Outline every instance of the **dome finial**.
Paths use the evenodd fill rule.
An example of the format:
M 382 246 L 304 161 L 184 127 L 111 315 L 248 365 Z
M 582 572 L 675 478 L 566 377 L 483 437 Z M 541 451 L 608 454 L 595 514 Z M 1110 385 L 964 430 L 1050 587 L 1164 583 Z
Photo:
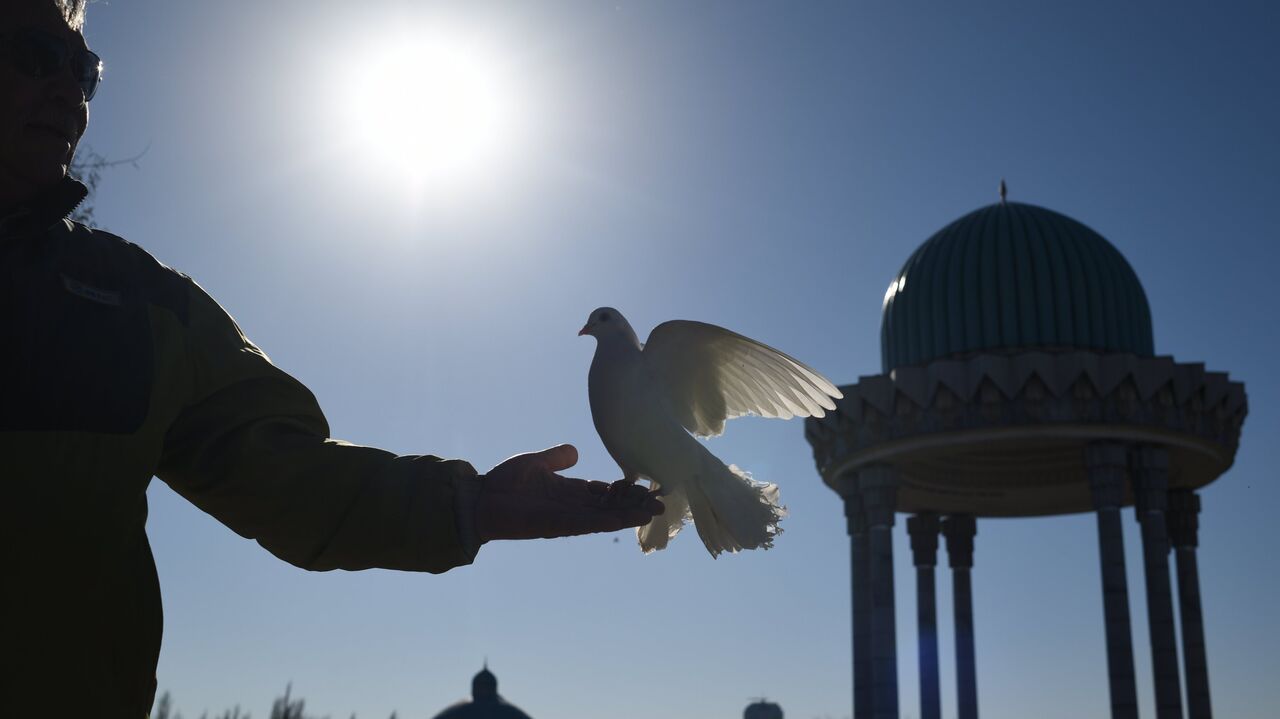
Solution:
M 487 659 L 486 657 L 484 668 L 473 677 L 472 688 L 472 692 L 473 702 L 478 703 L 489 701 L 496 701 L 498 698 L 497 687 L 497 677 L 487 668 Z
M 1007 188 L 1005 180 L 1002 178 L 1000 182 L 999 189 L 1000 201 L 1001 205 L 1005 205 L 1007 198 Z

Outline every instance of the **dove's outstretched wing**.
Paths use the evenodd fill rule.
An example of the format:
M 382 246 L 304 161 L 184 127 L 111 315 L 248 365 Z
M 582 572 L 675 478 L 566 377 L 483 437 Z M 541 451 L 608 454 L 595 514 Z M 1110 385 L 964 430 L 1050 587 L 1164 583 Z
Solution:
M 646 368 L 682 425 L 696 435 L 705 437 L 722 434 L 726 420 L 750 414 L 773 418 L 824 416 L 824 410 L 836 409 L 832 398 L 842 398 L 840 391 L 819 373 L 785 354 L 759 342 L 714 325 L 693 321 L 675 320 L 654 327 L 642 352 Z

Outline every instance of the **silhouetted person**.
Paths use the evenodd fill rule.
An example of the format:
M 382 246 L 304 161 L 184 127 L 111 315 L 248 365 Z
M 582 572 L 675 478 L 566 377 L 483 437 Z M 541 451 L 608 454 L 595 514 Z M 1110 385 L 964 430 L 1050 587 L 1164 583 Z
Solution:
M 0 430 L 5 538 L 2 714 L 144 718 L 152 704 L 161 632 L 160 590 L 145 530 L 147 485 L 154 474 L 200 508 L 290 563 L 312 570 L 382 568 L 438 572 L 469 563 L 486 540 L 566 536 L 642 525 L 663 508 L 642 489 L 560 477 L 577 459 L 571 445 L 512 457 L 481 477 L 464 461 L 400 455 L 330 439 L 327 423 L 310 391 L 269 362 L 220 307 L 189 278 L 165 267 L 134 244 L 65 220 L 87 191 L 66 173 L 100 77 L 99 63 L 82 38 L 83 0 L 1 0 L 0 5 L 0 331 Z

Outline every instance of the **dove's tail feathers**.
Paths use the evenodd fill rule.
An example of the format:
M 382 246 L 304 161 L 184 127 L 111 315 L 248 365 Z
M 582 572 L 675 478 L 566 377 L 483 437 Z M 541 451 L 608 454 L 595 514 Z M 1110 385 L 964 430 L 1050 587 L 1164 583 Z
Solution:
M 673 489 L 660 496 L 665 508 L 663 513 L 654 517 L 649 524 L 637 527 L 636 531 L 639 544 L 644 554 L 666 548 L 670 539 L 676 535 L 690 518 L 689 502 L 683 490 Z M 651 490 L 659 490 L 659 485 L 655 482 L 651 485 Z
M 725 465 L 712 456 L 703 464 L 704 470 L 689 484 L 688 499 L 695 528 L 709 552 L 715 557 L 722 552 L 736 552 L 743 549 L 771 548 L 775 534 L 780 532 L 779 522 L 786 514 L 786 508 L 779 504 L 779 493 L 777 485 L 754 481 L 749 474 L 733 465 Z

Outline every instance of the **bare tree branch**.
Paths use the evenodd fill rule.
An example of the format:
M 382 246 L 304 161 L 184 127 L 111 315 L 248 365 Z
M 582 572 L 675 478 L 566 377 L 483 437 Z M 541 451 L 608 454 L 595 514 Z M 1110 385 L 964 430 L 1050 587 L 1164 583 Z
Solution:
M 130 165 L 136 169 L 140 168 L 139 161 L 150 149 L 150 143 L 142 151 L 130 157 L 116 160 L 108 159 L 87 146 L 79 149 L 72 160 L 69 170 L 70 174 L 84 184 L 89 189 L 89 195 L 70 215 L 71 220 L 87 225 L 94 225 L 94 197 L 102 178 L 102 171 L 123 165 Z

